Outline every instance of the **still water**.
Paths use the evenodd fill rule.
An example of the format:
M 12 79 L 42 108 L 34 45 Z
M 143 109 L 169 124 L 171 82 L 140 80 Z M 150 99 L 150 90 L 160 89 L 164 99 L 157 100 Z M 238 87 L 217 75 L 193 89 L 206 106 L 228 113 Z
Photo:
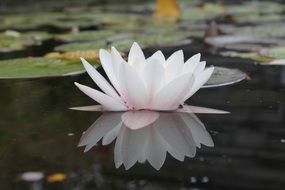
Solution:
M 0 189 L 34 189 L 38 190 L 61 189 L 71 190 L 88 189 L 283 189 L 285 182 L 285 130 L 284 125 L 285 69 L 279 66 L 264 66 L 254 65 L 252 61 L 233 58 L 224 58 L 203 53 L 208 65 L 236 67 L 248 73 L 249 79 L 234 85 L 214 88 L 202 89 L 188 100 L 188 104 L 226 110 L 232 113 L 224 115 L 200 114 L 189 116 L 184 125 L 174 122 L 174 129 L 183 130 L 197 127 L 198 137 L 193 130 L 185 137 L 177 135 L 170 131 L 163 130 L 163 125 L 157 126 L 155 134 L 163 133 L 171 141 L 176 142 L 177 149 L 166 155 L 166 159 L 160 170 L 156 170 L 153 163 L 133 163 L 137 160 L 143 162 L 146 158 L 140 157 L 140 140 L 134 133 L 128 145 L 134 152 L 123 155 L 123 160 L 118 159 L 116 154 L 121 152 L 128 153 L 125 146 L 119 146 L 120 150 L 116 149 L 116 143 L 111 141 L 117 136 L 121 136 L 118 132 L 104 139 L 107 146 L 95 145 L 99 134 L 90 132 L 94 127 L 94 123 L 99 117 L 105 119 L 106 131 L 119 122 L 114 115 L 91 112 L 80 112 L 67 109 L 70 107 L 95 104 L 86 97 L 72 84 L 76 81 L 93 87 L 91 79 L 85 74 L 80 76 L 25 80 L 0 80 L 0 87 L 0 178 Z M 26 182 L 20 177 L 27 172 L 38 172 L 44 176 L 36 183 Z M 186 58 L 195 53 L 203 51 L 201 46 L 195 45 L 182 47 L 186 52 Z M 179 114 L 170 116 L 165 113 L 160 116 L 160 123 L 171 123 L 171 118 L 181 118 Z M 157 152 L 154 141 L 149 147 L 149 156 L 156 154 L 163 154 L 167 152 Z M 183 149 L 184 144 L 179 144 L 181 139 L 186 138 L 189 146 L 186 152 L 174 152 Z M 128 171 L 124 166 L 118 167 L 127 160 L 127 168 L 133 165 Z M 150 128 L 145 128 L 142 133 L 146 136 Z M 179 161 L 175 158 L 182 160 L 181 155 L 187 155 L 184 161 Z M 85 148 L 77 145 L 87 145 L 88 151 L 84 152 Z M 151 54 L 154 50 L 148 49 L 146 53 Z M 165 49 L 170 54 L 174 49 Z M 133 132 L 124 130 L 126 135 Z M 108 132 L 102 132 L 101 138 Z

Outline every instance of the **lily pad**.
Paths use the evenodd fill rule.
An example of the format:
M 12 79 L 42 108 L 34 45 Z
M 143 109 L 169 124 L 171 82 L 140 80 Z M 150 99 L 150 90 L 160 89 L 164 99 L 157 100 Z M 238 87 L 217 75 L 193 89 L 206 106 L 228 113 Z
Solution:
M 247 75 L 243 72 L 237 69 L 233 69 L 221 67 L 215 67 L 214 72 L 208 81 L 203 87 L 203 88 L 207 88 L 223 86 L 234 84 L 246 79 Z
M 0 79 L 9 79 L 32 78 L 51 77 L 66 76 L 77 75 L 85 72 L 83 67 L 79 59 L 73 61 L 69 61 L 57 59 L 43 58 L 23 58 L 19 59 L 16 59 L 0 61 Z
M 58 51 L 64 52 L 77 51 L 81 51 L 94 50 L 102 48 L 107 48 L 107 42 L 104 41 L 104 40 L 100 40 L 98 41 L 90 42 L 72 43 L 64 44 L 56 47 L 55 50 Z
M 208 44 L 219 47 L 224 47 L 228 45 L 229 45 L 238 44 L 236 45 L 245 44 L 256 44 L 265 45 L 280 44 L 285 43 L 285 41 L 276 38 L 268 37 L 257 37 L 246 35 L 220 35 L 222 36 L 208 37 L 204 40 Z
M 256 37 L 258 36 L 263 37 L 284 37 L 285 31 L 285 26 L 283 22 L 279 22 L 281 23 L 270 23 L 253 26 L 236 27 L 234 30 L 230 31 L 224 31 L 226 32 L 233 33 L 239 35 L 248 35 Z
M 75 33 L 61 34 L 56 36 L 55 38 L 58 40 L 60 40 L 66 42 L 76 42 L 93 41 L 102 39 L 106 39 L 114 34 L 115 34 L 115 32 L 110 30 L 97 30 L 95 31 L 87 31 Z
M 41 45 L 43 41 L 44 41 L 48 40 L 52 38 L 52 35 L 44 32 L 30 32 L 22 33 L 15 31 L 5 31 L 7 32 L 0 33 L 0 52 L 6 52 L 22 50 L 30 46 L 39 45 Z

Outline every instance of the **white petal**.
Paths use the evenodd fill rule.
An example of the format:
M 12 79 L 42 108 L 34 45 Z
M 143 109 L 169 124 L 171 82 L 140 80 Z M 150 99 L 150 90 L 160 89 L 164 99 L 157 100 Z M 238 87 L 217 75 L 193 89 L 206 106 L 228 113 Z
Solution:
M 85 111 L 92 111 L 99 112 L 103 111 L 103 109 L 101 105 L 91 105 L 93 106 L 88 106 L 74 107 L 68 108 L 72 110 Z
M 148 58 L 148 60 L 155 59 L 159 60 L 161 64 L 162 63 L 164 66 L 166 63 L 166 61 L 164 56 L 162 52 L 160 50 L 156 52 L 152 55 L 152 56 Z
M 166 74 L 167 81 L 170 81 L 175 78 L 179 76 L 183 68 L 184 64 L 184 57 L 183 52 L 184 51 L 180 50 L 175 52 L 167 59 Z
M 182 103 L 183 102 L 189 98 L 195 93 L 208 81 L 212 74 L 214 70 L 214 67 L 210 67 L 210 68 L 205 69 L 203 72 L 198 75 L 197 74 L 193 85 L 191 89 L 187 95 L 182 99 Z
M 200 63 L 201 54 L 199 53 L 195 55 L 190 58 L 185 62 L 183 70 L 184 70 L 184 73 L 193 72 L 195 71 L 193 70 L 197 67 L 195 66 Z
M 80 58 L 86 70 L 89 75 L 102 91 L 104 92 L 108 95 L 120 101 L 120 99 L 117 93 L 114 89 L 106 80 L 99 72 L 84 59 L 82 58 Z
M 156 92 L 163 86 L 165 79 L 165 75 L 164 68 L 160 62 L 156 58 L 149 60 L 148 61 L 144 69 L 143 75 L 142 79 L 143 77 L 148 93 L 148 97 L 151 98 L 147 101 L 151 103 L 151 99 Z
M 197 75 L 199 74 L 205 69 L 206 63 L 207 62 L 203 61 L 201 62 L 200 62 L 197 64 L 195 69 L 194 70 L 194 74 Z
M 159 117 L 159 113 L 158 112 L 143 110 L 141 111 L 131 111 L 127 112 L 122 115 L 122 120 L 125 125 L 129 128 L 133 130 L 136 130 L 147 126 L 151 124 L 156 121 Z
M 137 62 L 136 59 L 140 61 L 143 60 L 145 60 L 145 57 L 143 52 L 140 46 L 135 42 L 134 42 L 130 50 L 128 57 L 128 63 L 130 64 L 134 64 L 132 63 Z
M 182 98 L 188 93 L 192 86 L 193 85 L 194 77 L 193 75 L 188 73 L 178 77 L 163 87 L 158 91 L 154 97 L 153 102 L 153 109 L 158 110 L 170 110 L 177 109 L 180 103 Z
M 122 92 L 121 92 L 127 102 L 127 105 L 131 105 L 133 107 L 137 110 L 139 109 L 143 109 L 147 102 L 147 92 L 144 84 L 141 78 L 133 67 L 126 63 L 122 63 L 120 67 L 119 76 L 120 80 L 119 81 L 121 86 Z
M 117 67 L 119 67 L 120 66 L 116 63 L 115 62 L 113 63 L 111 58 L 111 54 L 105 50 L 104 49 L 100 49 L 99 53 L 100 61 L 101 59 L 101 64 L 104 70 L 110 81 L 117 91 L 120 93 L 120 86 L 117 79 L 117 75 L 118 71 Z
M 99 91 L 86 86 L 82 85 L 78 83 L 75 83 L 76 86 L 83 92 L 88 96 L 97 102 L 102 105 L 103 109 L 106 111 L 123 111 L 127 110 L 127 107 L 121 103 L 117 100 Z
M 187 105 L 183 105 L 183 108 L 175 110 L 178 112 L 193 113 L 198 113 L 215 114 L 227 114 L 231 112 L 215 109 L 202 107 L 194 106 Z
M 115 64 L 120 64 L 121 62 L 125 62 L 125 61 L 122 57 L 118 50 L 114 47 L 112 47 L 111 50 L 111 54 L 112 62 Z

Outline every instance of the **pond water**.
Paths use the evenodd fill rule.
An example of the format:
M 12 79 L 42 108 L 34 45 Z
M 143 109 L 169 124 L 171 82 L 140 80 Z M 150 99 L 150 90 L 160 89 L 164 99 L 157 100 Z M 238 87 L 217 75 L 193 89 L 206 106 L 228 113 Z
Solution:
M 112 114 L 108 113 L 75 111 L 68 108 L 85 105 L 93 105 L 94 102 L 81 93 L 73 83 L 77 82 L 94 87 L 94 84 L 87 74 L 26 79 L 0 79 L 0 189 L 39 190 L 52 190 L 61 189 L 72 190 L 95 189 L 237 189 L 284 189 L 285 181 L 285 130 L 284 126 L 285 96 L 285 67 L 276 65 L 257 64 L 279 59 L 280 54 L 268 58 L 267 54 L 257 55 L 263 57 L 223 56 L 220 52 L 231 50 L 240 53 L 244 52 L 244 44 L 238 47 L 210 49 L 204 43 L 200 34 L 192 33 L 195 37 L 190 41 L 169 46 L 173 41 L 149 47 L 150 39 L 144 41 L 144 53 L 149 56 L 159 48 L 168 56 L 177 49 L 183 49 L 186 59 L 197 53 L 202 53 L 202 59 L 210 65 L 239 69 L 247 74 L 247 79 L 233 85 L 201 89 L 185 103 L 190 105 L 206 107 L 229 111 L 231 114 L 189 114 L 186 118 L 181 114 L 161 113 L 153 126 L 139 129 L 138 133 L 117 125 L 123 113 Z M 58 45 L 68 42 L 51 40 L 43 44 L 9 52 L 0 52 L 0 60 L 7 60 L 17 57 L 42 56 L 51 51 Z M 160 150 L 160 144 L 155 139 L 165 136 L 165 142 L 172 143 L 174 150 L 169 145 L 165 161 L 162 166 L 165 151 Z M 204 24 L 180 23 L 183 30 L 196 30 L 201 27 L 205 30 Z M 149 162 L 133 164 L 135 160 L 146 161 L 140 154 L 142 150 L 147 153 Z M 129 139 L 120 143 L 112 141 L 116 135 L 120 139 Z M 237 26 L 245 25 L 243 18 L 238 18 Z M 103 143 L 110 145 L 103 146 L 101 142 L 96 144 L 99 137 L 104 137 Z M 145 139 L 149 139 L 143 148 L 140 143 Z M 34 31 L 33 26 L 21 30 Z M 59 33 L 67 32 L 66 28 L 60 28 Z M 265 40 L 265 48 L 272 44 Z M 116 43 L 125 47 L 127 42 Z M 70 38 L 68 34 L 59 38 Z M 88 28 L 83 30 L 95 30 L 94 27 Z M 107 131 L 97 131 L 102 127 Z M 261 12 L 259 16 L 270 13 Z M 99 68 L 100 73 L 104 74 L 103 69 Z M 128 36 L 132 40 L 138 37 Z M 189 156 L 180 161 L 184 155 Z M 118 158 L 123 151 L 122 159 Z M 44 27 L 40 31 L 49 29 Z M 85 48 L 86 44 L 79 46 Z M 54 34 L 55 30 L 48 33 Z M 254 22 L 258 22 L 254 16 Z
M 283 189 L 284 181 L 285 138 L 284 123 L 284 98 L 285 92 L 284 69 L 279 66 L 256 66 L 245 60 L 231 58 L 227 59 L 216 56 L 206 55 L 205 59 L 211 64 L 226 66 L 230 61 L 234 67 L 243 66 L 240 68 L 249 73 L 252 79 L 235 85 L 201 90 L 188 101 L 189 104 L 224 109 L 232 113 L 225 115 L 196 114 L 204 124 L 214 143 L 214 147 L 202 146 L 197 152 L 195 158 L 186 158 L 184 162 L 177 161 L 169 155 L 161 169 L 157 171 L 148 164 L 138 164 L 126 171 L 123 166 L 116 170 L 114 162 L 114 143 L 109 146 L 96 146 L 84 154 L 84 148 L 77 146 L 82 134 L 102 114 L 93 112 L 80 112 L 69 110 L 69 106 L 88 105 L 94 103 L 84 96 L 74 87 L 73 82 L 76 81 L 92 85 L 91 80 L 85 75 L 74 77 L 33 80 L 7 80 L 0 83 L 1 99 L 1 120 L 0 163 L 1 173 L 0 180 L 1 188 L 10 189 L 31 189 L 31 184 L 22 181 L 20 175 L 29 171 L 42 172 L 46 177 L 58 173 L 63 173 L 67 177 L 59 182 L 50 182 L 43 178 L 36 187 L 40 189 L 175 189 L 195 188 L 200 189 L 270 189 Z M 190 47 L 185 49 L 191 55 Z

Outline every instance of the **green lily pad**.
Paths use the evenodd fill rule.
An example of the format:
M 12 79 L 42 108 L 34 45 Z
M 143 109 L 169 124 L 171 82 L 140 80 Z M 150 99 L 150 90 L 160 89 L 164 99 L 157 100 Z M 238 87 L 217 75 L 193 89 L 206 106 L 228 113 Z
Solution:
M 242 35 L 248 35 L 252 36 L 271 37 L 284 37 L 285 31 L 285 26 L 283 22 L 282 23 L 280 22 L 281 23 L 276 23 L 272 24 L 270 23 L 253 26 L 237 27 L 232 31 L 224 31 L 226 32 L 235 33 L 233 34 Z
M 213 46 L 221 47 L 225 47 L 229 45 L 234 46 L 234 44 L 238 45 L 245 44 L 249 45 L 250 44 L 259 44 L 261 48 L 263 44 L 264 45 L 270 45 L 275 44 L 284 43 L 284 40 L 276 39 L 278 38 L 266 37 L 257 37 L 249 35 L 220 35 L 222 36 L 208 37 L 205 40 L 205 42 Z
M 178 31 L 176 32 L 156 33 L 146 33 L 138 35 L 135 34 L 133 35 L 130 34 L 129 37 L 124 39 L 111 42 L 111 45 L 116 47 L 119 49 L 123 49 L 122 51 L 128 50 L 131 45 L 134 41 L 139 43 L 142 48 L 151 47 L 161 47 L 176 46 L 191 43 L 191 39 L 187 38 L 189 37 L 189 32 L 180 32 Z
M 203 87 L 203 88 L 207 88 L 223 86 L 234 84 L 246 79 L 247 75 L 243 72 L 237 69 L 233 69 L 221 67 L 215 67 L 214 71 L 212 75 L 208 81 Z
M 41 45 L 43 41 L 44 41 L 48 40 L 52 38 L 52 35 L 44 32 L 34 32 L 20 33 L 16 31 L 5 31 L 7 32 L 0 33 L 0 52 L 8 52 L 13 51 L 22 50 L 30 46 L 37 45 Z
M 54 12 L 46 13 L 43 12 L 39 13 L 29 13 L 21 14 L 5 15 L 1 16 L 1 24 L 0 28 L 6 30 L 4 29 L 21 30 L 28 30 L 37 28 L 41 26 L 46 25 L 51 22 L 58 19 L 63 17 L 65 15 L 62 13 L 58 13 Z
M 58 51 L 64 52 L 77 51 L 81 51 L 94 50 L 102 48 L 107 48 L 107 42 L 103 40 L 97 40 L 99 41 L 90 42 L 86 42 L 70 43 L 61 45 L 56 47 L 55 50 Z
M 111 36 L 115 34 L 115 32 L 110 30 L 97 30 L 95 31 L 87 31 L 75 33 L 63 34 L 57 35 L 55 38 L 62 41 L 69 42 L 78 42 L 89 41 L 93 41 L 102 39 L 106 39 Z
M 69 61 L 56 59 L 42 58 L 22 58 L 20 59 L 16 59 L 0 61 L 0 79 L 4 79 L 27 78 L 34 78 L 49 77 L 66 76 L 77 75 L 83 73 L 84 69 L 79 59 L 74 61 Z
M 256 52 L 244 52 L 228 51 L 224 51 L 220 53 L 222 54 L 220 55 L 232 57 L 237 57 L 249 59 L 254 60 L 254 61 L 262 63 L 263 62 L 269 62 L 274 60 L 275 59 L 269 56 L 260 54 Z
M 276 47 L 268 48 L 265 52 L 265 54 L 272 57 L 276 59 L 285 59 L 285 46 L 280 46 Z

